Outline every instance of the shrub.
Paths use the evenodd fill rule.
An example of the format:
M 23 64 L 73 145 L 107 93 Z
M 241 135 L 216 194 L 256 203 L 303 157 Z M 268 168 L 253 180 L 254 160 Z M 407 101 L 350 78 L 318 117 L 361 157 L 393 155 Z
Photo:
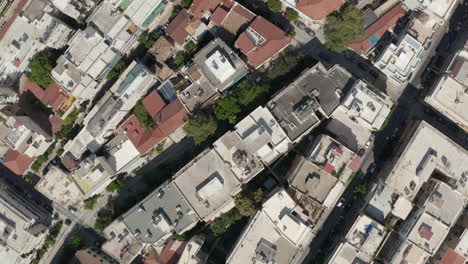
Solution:
M 282 5 L 280 0 L 268 0 L 267 5 L 270 10 L 275 13 L 277 13 L 281 11 L 282 9 Z
M 287 19 L 292 22 L 293 22 L 297 20 L 298 20 L 299 16 L 298 12 L 293 9 L 288 7 L 286 10 L 287 15 Z
M 106 191 L 110 192 L 114 192 L 120 189 L 124 186 L 123 179 L 118 178 L 107 185 L 106 190 Z

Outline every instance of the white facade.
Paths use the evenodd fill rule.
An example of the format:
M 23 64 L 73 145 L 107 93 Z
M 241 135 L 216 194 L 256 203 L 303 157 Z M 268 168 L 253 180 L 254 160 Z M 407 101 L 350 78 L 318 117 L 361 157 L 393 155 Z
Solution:
M 308 246 L 313 236 L 311 228 L 306 225 L 307 217 L 302 214 L 302 210 L 287 193 L 283 188 L 277 192 L 263 204 L 263 208 L 253 217 L 229 255 L 226 262 L 230 264 L 259 263 L 288 263 L 292 264 L 301 263 L 308 251 Z
M 362 81 L 360 81 L 355 84 L 342 103 L 342 107 L 350 118 L 356 119 L 359 124 L 371 130 L 379 130 L 382 126 L 390 113 L 393 103 L 388 97 L 382 94 L 377 94 L 368 88 L 366 84 Z
M 459 0 L 403 0 L 402 3 L 406 9 L 415 10 L 419 10 L 423 11 L 436 18 L 439 19 L 441 23 L 448 21 L 456 8 L 461 1 Z
M 443 114 L 467 132 L 468 132 L 468 51 L 463 50 L 457 54 L 452 62 L 449 72 L 439 80 L 425 99 L 424 101 Z
M 424 49 L 421 43 L 408 34 L 404 35 L 397 45 L 391 43 L 382 53 L 377 59 L 374 65 L 386 75 L 399 84 L 406 84 L 411 78 L 413 73 L 418 67 L 424 54 Z

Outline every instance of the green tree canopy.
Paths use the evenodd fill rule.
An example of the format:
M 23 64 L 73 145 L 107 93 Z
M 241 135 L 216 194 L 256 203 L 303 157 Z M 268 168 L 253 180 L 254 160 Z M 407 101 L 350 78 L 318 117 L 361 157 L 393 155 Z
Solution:
M 217 128 L 217 123 L 214 117 L 207 114 L 201 113 L 196 115 L 187 121 L 183 128 L 184 132 L 189 136 L 193 137 L 196 145 L 203 143 L 209 136 L 215 135 Z
M 125 70 L 127 66 L 124 60 L 122 59 L 117 62 L 109 73 L 106 77 L 107 80 L 113 80 L 118 78 Z
M 224 214 L 214 220 L 210 225 L 210 229 L 214 234 L 219 236 L 220 235 L 224 233 L 229 227 L 230 226 L 242 218 L 242 216 L 236 208 L 235 208 Z
M 271 11 L 276 13 L 281 11 L 282 9 L 282 5 L 280 0 L 268 0 L 267 5 L 268 7 Z
M 182 0 L 180 3 L 181 7 L 186 8 L 188 8 L 190 5 L 192 1 L 193 0 Z
M 92 210 L 96 204 L 97 203 L 97 199 L 98 197 L 96 196 L 92 196 L 94 197 L 91 197 L 83 201 L 84 203 L 84 208 L 87 210 Z
M 186 61 L 186 54 L 183 52 L 179 52 L 174 58 L 174 63 L 178 68 L 182 68 L 184 65 Z
M 240 195 L 236 197 L 235 202 L 236 207 L 239 211 L 239 213 L 243 216 L 253 216 L 257 212 L 257 208 L 255 203 L 253 199 L 250 198 L 243 195 Z
M 220 120 L 227 120 L 232 124 L 236 123 L 237 119 L 237 114 L 241 113 L 241 108 L 236 97 L 232 96 L 228 96 L 217 100 L 214 105 L 214 109 L 216 117 Z
M 353 5 L 348 5 L 337 11 L 336 11 L 329 15 L 326 19 L 325 37 L 326 41 L 325 45 L 331 50 L 336 52 L 340 52 L 344 51 L 347 47 L 348 43 L 362 36 L 364 32 L 363 16 L 360 10 Z
M 154 129 L 155 125 L 155 123 L 153 119 L 147 111 L 142 102 L 143 101 L 139 101 L 135 106 L 133 110 L 133 112 L 139 121 L 142 127 L 147 131 L 151 131 Z
M 259 85 L 245 80 L 239 84 L 238 89 L 239 89 L 238 96 L 238 100 L 241 105 L 248 105 L 251 103 L 261 95 L 268 91 L 268 87 L 265 85 Z
M 292 22 L 293 22 L 297 20 L 298 20 L 299 16 L 298 12 L 293 9 L 288 7 L 286 10 L 287 15 L 287 19 Z
M 117 190 L 121 189 L 124 185 L 123 180 L 119 178 L 117 178 L 106 186 L 106 191 L 111 192 L 117 191 Z
M 198 45 L 193 42 L 194 41 L 189 41 L 184 47 L 185 51 L 190 54 L 194 53 L 198 48 Z
M 51 73 L 52 69 L 56 66 L 56 62 L 58 55 L 56 51 L 48 49 L 35 54 L 32 58 L 28 66 L 30 70 L 28 77 L 30 80 L 35 82 L 44 89 L 54 82 L 51 77 Z

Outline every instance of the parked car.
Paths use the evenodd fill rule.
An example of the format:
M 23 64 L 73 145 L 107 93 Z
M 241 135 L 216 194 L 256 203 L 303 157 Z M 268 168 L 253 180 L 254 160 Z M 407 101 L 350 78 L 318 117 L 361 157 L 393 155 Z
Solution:
M 374 78 L 377 79 L 379 76 L 379 74 L 375 71 L 371 70 L 370 72 L 369 70 L 369 74 Z
M 305 32 L 311 36 L 311 37 L 315 37 L 315 33 L 312 29 L 308 28 L 305 28 Z
M 374 163 L 373 163 L 368 167 L 368 171 L 367 169 L 368 174 L 373 174 L 375 171 L 377 167 L 378 166 Z
M 305 30 L 306 26 L 304 23 L 298 20 L 293 23 L 299 28 L 303 30 Z

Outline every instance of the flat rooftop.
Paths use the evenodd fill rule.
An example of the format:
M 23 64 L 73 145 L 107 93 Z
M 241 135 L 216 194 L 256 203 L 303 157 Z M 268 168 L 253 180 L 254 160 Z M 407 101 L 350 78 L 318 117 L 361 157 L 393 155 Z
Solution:
M 141 243 L 135 239 L 129 231 L 124 223 L 118 219 L 109 225 L 103 230 L 103 234 L 107 241 L 103 244 L 101 248 L 103 252 L 110 256 L 115 260 L 123 264 L 130 264 L 137 255 L 139 254 L 143 247 Z
M 394 105 L 386 98 L 384 98 L 370 90 L 367 86 L 363 81 L 358 81 L 353 87 L 344 100 L 342 104 L 347 110 L 349 115 L 361 119 L 371 127 L 376 129 L 380 129 L 384 123 L 388 115 L 390 114 L 392 105 Z
M 203 78 L 193 83 L 185 89 L 179 93 L 179 97 L 184 104 L 190 112 L 193 112 L 208 105 L 220 96 L 220 94 L 210 83 L 206 78 Z
M 399 150 L 398 158 L 394 164 L 393 168 L 385 181 L 386 184 L 395 188 L 397 192 L 408 200 L 413 201 L 416 195 L 423 184 L 428 181 L 429 177 L 436 171 L 450 178 L 455 182 L 455 186 L 458 191 L 467 197 L 468 193 L 468 184 L 465 184 L 467 180 L 466 176 L 468 160 L 468 152 L 437 130 L 423 121 L 414 128 L 414 132 L 408 137 L 405 146 Z
M 371 258 L 364 253 L 358 250 L 350 244 L 348 243 L 342 243 L 335 252 L 334 254 L 328 263 L 331 264 L 364 264 L 369 263 L 371 262 Z
M 80 190 L 73 181 L 67 174 L 57 167 L 52 167 L 47 173 L 38 183 L 34 188 L 40 192 L 49 199 L 57 203 L 66 208 L 70 205 L 77 207 L 84 198 Z
M 319 63 L 309 70 L 306 71 L 290 85 L 284 88 L 273 97 L 268 103 L 268 107 L 288 135 L 291 140 L 295 140 L 320 122 L 320 120 L 330 115 L 340 103 L 342 91 L 347 89 L 354 82 L 350 73 L 337 65 L 333 66 L 331 69 L 327 70 Z
M 238 241 L 232 250 L 226 262 L 232 264 L 237 263 L 241 264 L 254 262 L 255 263 L 301 263 L 307 252 L 306 248 L 309 244 L 312 238 L 312 230 L 304 224 L 304 218 L 301 218 L 301 213 L 297 214 L 295 202 L 289 196 L 283 188 L 275 194 L 267 201 L 263 204 L 263 209 L 256 214 L 245 229 Z
M 427 262 L 429 260 L 430 256 L 427 252 L 417 246 L 405 241 L 401 244 L 399 248 L 393 250 L 397 251 L 396 252 L 394 256 L 391 263 L 404 263 L 419 264 L 423 264 Z
M 238 134 L 234 130 L 226 133 L 214 143 L 214 150 L 220 155 L 222 159 L 226 161 L 231 169 L 239 180 L 244 183 L 248 182 L 252 178 L 263 170 L 264 166 L 249 150 L 247 146 L 242 140 Z
M 198 222 L 198 217 L 172 181 L 154 191 L 142 201 L 136 205 L 122 216 L 124 223 L 137 240 L 147 244 L 153 244 L 165 237 L 172 234 L 172 230 L 175 230 L 178 234 L 182 234 L 187 228 Z
M 384 239 L 386 234 L 385 227 L 377 222 L 373 220 L 369 217 L 365 215 L 360 215 L 355 222 L 352 228 L 351 228 L 346 236 L 347 241 L 352 245 L 372 258 L 376 252 L 378 248 Z
M 239 121 L 235 127 L 236 131 L 247 147 L 249 151 L 265 164 L 270 164 L 289 150 L 292 144 L 285 133 L 269 111 L 263 107 L 259 107 L 242 120 Z
M 428 253 L 434 255 L 444 240 L 448 233 L 450 228 L 427 213 L 423 213 L 418 220 L 410 232 L 407 239 Z
M 291 176 L 290 180 L 290 186 L 304 194 L 306 194 L 321 204 L 323 203 L 334 187 L 338 181 L 336 177 L 334 177 L 328 173 L 321 169 L 316 165 L 310 161 L 302 157 L 299 156 L 300 162 Z
M 428 198 L 427 203 L 425 207 L 426 212 L 433 216 L 442 222 L 449 226 L 452 226 L 462 212 L 465 205 L 465 197 L 458 192 L 454 190 L 444 183 L 439 181 L 437 181 L 434 189 Z
M 383 223 L 388 215 L 392 210 L 392 200 L 393 188 L 382 185 L 379 185 L 376 190 L 374 194 L 370 200 L 366 208 L 366 214 L 370 216 L 378 221 Z
M 207 150 L 195 158 L 174 176 L 174 183 L 185 197 L 198 215 L 202 220 L 206 217 L 216 213 L 221 209 L 233 203 L 233 198 L 240 190 L 240 182 L 215 150 Z
M 220 39 L 218 38 L 212 41 L 202 49 L 195 55 L 193 60 L 198 66 L 209 81 L 218 91 L 222 92 L 230 87 L 248 73 L 247 66 L 241 58 L 228 46 Z
M 443 114 L 465 130 L 468 131 L 468 76 L 468 52 L 466 52 L 466 57 L 457 56 L 453 62 L 452 61 L 451 73 L 441 78 L 438 83 L 425 99 L 427 103 Z

